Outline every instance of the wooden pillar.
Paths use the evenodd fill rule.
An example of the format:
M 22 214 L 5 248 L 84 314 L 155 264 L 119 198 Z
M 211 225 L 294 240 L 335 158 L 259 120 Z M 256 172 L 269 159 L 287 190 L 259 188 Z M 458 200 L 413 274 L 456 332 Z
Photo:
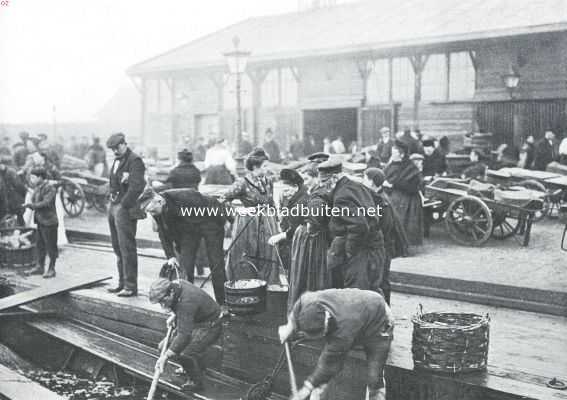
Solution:
M 362 88 L 362 97 L 357 111 L 357 136 L 356 141 L 359 148 L 362 144 L 363 120 L 362 116 L 363 110 L 366 106 L 367 100 L 367 96 L 368 80 L 369 76 L 372 71 L 373 67 L 373 62 L 369 59 L 361 59 L 356 62 L 359 73 L 361 78 Z
M 254 142 L 258 144 L 259 128 L 260 110 L 262 101 L 261 100 L 261 90 L 262 84 L 266 78 L 270 70 L 268 69 L 250 69 L 248 72 L 252 85 L 252 115 L 253 137 Z
M 147 81 L 144 77 L 141 80 L 141 86 L 140 90 L 141 94 L 140 99 L 141 97 L 141 111 L 140 138 L 140 142 L 141 146 L 146 146 L 146 139 L 145 134 L 146 128 L 147 100 L 146 102 L 147 96 Z
M 298 134 L 299 138 L 304 139 L 304 131 L 303 112 L 301 108 L 302 91 L 301 90 L 301 76 L 299 67 L 295 66 L 290 66 L 291 71 L 297 84 L 297 95 L 298 129 Z
M 175 86 L 176 82 L 174 78 L 172 78 L 170 87 L 171 103 L 171 117 L 170 121 L 171 125 L 171 158 L 173 162 L 176 158 L 177 147 L 178 141 L 177 123 L 176 106 L 176 90 Z
M 422 77 L 422 73 L 427 61 L 428 57 L 427 55 L 418 55 L 410 57 L 415 76 L 414 83 L 415 83 L 414 94 L 413 121 L 414 128 L 415 127 L 419 126 L 419 107 L 421 99 Z
M 391 112 L 390 123 L 390 127 L 392 138 L 395 134 L 397 129 L 397 110 L 396 106 L 394 102 L 393 87 L 393 58 L 390 57 L 388 60 L 388 100 L 390 107 Z
M 222 131 L 224 126 L 223 116 L 224 104 L 224 77 L 225 75 L 223 71 L 213 71 L 208 74 L 208 77 L 214 85 L 216 89 L 217 93 L 217 113 L 219 120 L 219 130 Z
M 157 88 L 156 92 L 157 96 L 157 111 L 158 119 L 161 115 L 161 78 L 158 78 L 156 81 Z
M 446 74 L 445 89 L 445 95 L 444 97 L 446 102 L 450 101 L 450 84 L 451 86 L 450 73 L 451 69 L 450 68 L 450 53 L 446 53 L 445 56 L 445 70 Z

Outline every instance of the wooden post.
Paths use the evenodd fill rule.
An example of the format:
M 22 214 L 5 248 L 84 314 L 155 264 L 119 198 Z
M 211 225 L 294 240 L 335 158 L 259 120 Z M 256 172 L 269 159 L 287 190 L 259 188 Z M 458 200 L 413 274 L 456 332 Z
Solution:
M 223 125 L 224 95 L 224 71 L 214 71 L 207 75 L 215 86 L 217 90 L 217 112 L 219 120 L 219 129 L 222 130 Z
M 297 84 L 297 95 L 298 129 L 298 135 L 303 141 L 304 137 L 304 129 L 303 112 L 301 108 L 302 91 L 301 90 L 301 76 L 299 67 L 295 66 L 290 66 L 291 71 Z
M 144 77 L 141 80 L 141 113 L 140 136 L 140 144 L 145 147 L 146 143 L 145 136 L 146 124 L 146 111 L 147 113 L 146 107 L 147 85 L 147 81 Z
M 254 142 L 258 144 L 259 128 L 259 115 L 261 104 L 261 90 L 262 84 L 266 78 L 270 70 L 268 69 L 249 69 L 248 74 L 250 78 L 252 85 L 252 118 L 253 134 Z
M 367 99 L 368 78 L 373 68 L 373 62 L 369 59 L 356 60 L 357 68 L 361 77 L 362 87 L 362 92 L 363 90 L 361 101 L 357 111 L 357 136 L 356 140 L 359 147 L 362 146 L 362 128 L 363 120 L 362 118 L 363 108 L 366 107 Z
M 175 79 L 172 78 L 171 83 L 170 91 L 171 97 L 171 121 L 170 119 L 171 127 L 171 158 L 173 162 L 176 158 L 176 154 L 178 138 L 177 125 L 176 106 Z
M 445 85 L 446 83 L 445 90 L 445 101 L 448 102 L 450 101 L 450 86 L 451 82 L 450 77 L 450 70 L 451 72 L 450 65 L 450 53 L 446 53 L 445 56 L 445 62 L 446 60 L 445 66 L 446 76 L 446 80 Z
M 414 94 L 413 117 L 413 123 L 414 127 L 419 126 L 419 106 L 421 99 L 422 75 L 423 70 L 426 64 L 428 57 L 427 55 L 417 55 L 410 58 L 415 75 L 414 84 Z

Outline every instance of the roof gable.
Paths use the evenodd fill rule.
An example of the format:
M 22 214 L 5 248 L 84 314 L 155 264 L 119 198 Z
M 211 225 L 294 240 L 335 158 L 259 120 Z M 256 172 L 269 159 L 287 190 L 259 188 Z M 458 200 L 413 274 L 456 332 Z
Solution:
M 562 0 L 372 0 L 345 4 L 329 8 L 247 19 L 133 66 L 127 72 L 131 74 L 137 74 L 221 65 L 225 63 L 222 53 L 231 49 L 233 36 L 239 36 L 242 48 L 252 51 L 251 62 L 292 58 L 320 54 L 322 55 L 368 49 L 379 49 L 399 46 L 438 43 L 479 38 L 486 38 L 532 32 L 544 32 L 558 30 L 567 30 L 567 1 Z

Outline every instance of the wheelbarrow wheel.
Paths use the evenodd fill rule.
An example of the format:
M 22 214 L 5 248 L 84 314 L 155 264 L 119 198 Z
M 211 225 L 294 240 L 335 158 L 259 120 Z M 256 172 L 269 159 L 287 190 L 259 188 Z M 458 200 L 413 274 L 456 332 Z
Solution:
M 61 185 L 60 198 L 64 209 L 68 216 L 72 218 L 78 217 L 83 211 L 85 207 L 86 199 L 85 194 L 82 188 L 77 184 L 70 180 L 64 180 Z
M 464 196 L 456 199 L 450 204 L 446 212 L 445 221 L 447 231 L 452 239 L 460 244 L 470 246 L 479 246 L 486 242 L 491 236 L 493 229 L 493 220 L 491 212 L 487 205 L 481 199 L 471 196 Z
M 508 213 L 493 213 L 493 224 L 492 237 L 498 240 L 503 240 L 513 236 L 517 233 L 519 229 L 521 224 L 521 219 L 510 216 Z
M 543 203 L 542 208 L 535 211 L 533 221 L 536 222 L 541 220 L 549 214 L 552 207 L 552 200 L 545 186 L 541 183 L 535 180 L 525 180 L 518 183 L 518 185 L 530 190 L 541 192 L 543 193 L 542 201 Z

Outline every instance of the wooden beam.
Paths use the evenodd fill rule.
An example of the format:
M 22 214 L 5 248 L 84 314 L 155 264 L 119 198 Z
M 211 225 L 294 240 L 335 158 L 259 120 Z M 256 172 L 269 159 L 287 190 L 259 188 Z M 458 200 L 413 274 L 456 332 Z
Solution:
M 301 82 L 301 71 L 298 66 L 291 66 L 289 67 L 295 79 L 298 84 Z
M 259 68 L 248 70 L 248 74 L 252 83 L 252 125 L 253 131 L 252 133 L 255 144 L 258 142 L 260 117 L 259 109 L 260 109 L 262 103 L 261 96 L 261 89 L 262 85 L 270 71 L 270 68 Z
M 146 141 L 145 135 L 147 106 L 147 80 L 144 78 L 142 78 L 141 83 L 141 99 L 140 97 L 141 104 L 141 108 L 140 141 L 141 145 L 144 146 Z
M 390 57 L 388 60 L 388 77 L 389 103 L 392 105 L 394 101 L 393 96 L 393 58 Z
M 172 79 L 170 88 L 171 104 L 171 116 L 170 120 L 171 128 L 171 159 L 174 160 L 176 159 L 177 145 L 178 140 L 177 136 L 178 132 L 177 133 L 176 102 L 176 81 Z
M 469 50 L 468 53 L 471 60 L 471 62 L 476 72 L 478 70 L 479 66 L 479 59 L 476 51 L 472 50 Z
M 451 69 L 450 64 L 450 53 L 445 53 L 445 71 L 446 75 L 445 86 L 445 95 L 444 97 L 447 103 L 450 99 L 450 83 L 451 85 L 450 77 L 450 73 Z
M 39 399 L 46 400 L 63 400 L 63 397 L 20 374 L 0 364 L 0 397 L 15 400 Z
M 0 311 L 30 303 L 51 296 L 98 283 L 111 279 L 111 276 L 94 279 L 86 279 L 78 280 L 76 279 L 70 282 L 67 280 L 53 280 L 50 282 L 45 282 L 43 286 L 22 292 L 0 299 Z

